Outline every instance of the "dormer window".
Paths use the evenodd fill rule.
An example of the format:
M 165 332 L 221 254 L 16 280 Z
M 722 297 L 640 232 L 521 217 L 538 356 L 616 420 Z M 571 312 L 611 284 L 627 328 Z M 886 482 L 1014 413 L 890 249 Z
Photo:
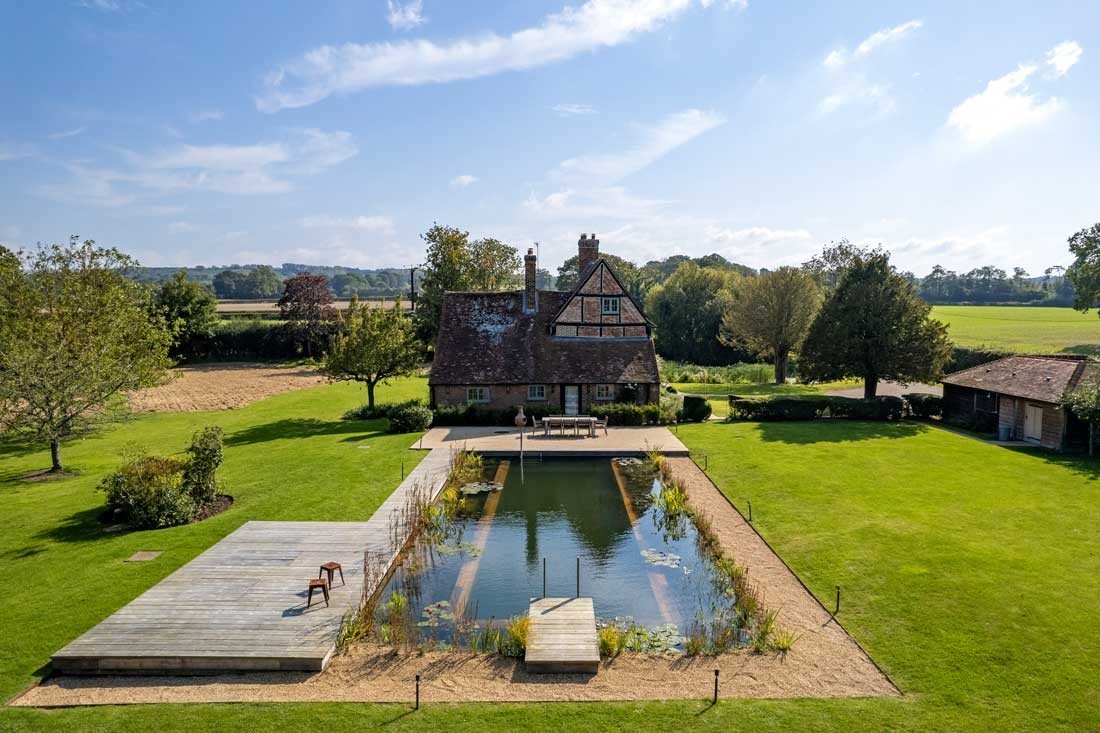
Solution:
M 620 311 L 620 299 L 616 297 L 603 297 L 601 300 L 601 311 L 602 315 L 619 315 Z

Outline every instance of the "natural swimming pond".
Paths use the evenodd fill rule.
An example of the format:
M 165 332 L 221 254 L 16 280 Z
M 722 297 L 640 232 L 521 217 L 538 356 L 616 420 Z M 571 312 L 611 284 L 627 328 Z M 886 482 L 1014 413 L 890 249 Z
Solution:
M 577 594 L 579 557 L 579 595 L 592 598 L 598 619 L 625 628 L 632 624 L 649 629 L 650 650 L 682 649 L 689 626 L 710 625 L 733 606 L 729 583 L 699 540 L 697 529 L 686 515 L 664 506 L 658 474 L 647 460 L 635 458 L 559 459 L 525 463 L 522 473 L 518 459 L 484 460 L 482 480 L 494 489 L 463 497 L 443 536 L 421 535 L 402 560 L 380 596 L 380 603 L 398 593 L 407 603 L 407 614 L 419 639 L 447 643 L 463 625 L 479 627 L 526 613 L 531 600 L 543 596 L 544 560 L 547 597 L 571 597 Z

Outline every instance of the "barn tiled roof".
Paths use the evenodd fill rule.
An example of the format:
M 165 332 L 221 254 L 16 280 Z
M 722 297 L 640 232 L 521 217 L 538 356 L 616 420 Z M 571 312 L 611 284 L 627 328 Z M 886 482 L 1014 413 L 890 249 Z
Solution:
M 429 380 L 431 385 L 597 383 L 658 383 L 659 377 L 653 342 L 648 338 L 618 339 L 591 339 L 550 336 L 549 323 L 572 293 L 539 290 L 538 312 L 531 314 L 522 313 L 522 291 L 485 293 L 453 292 L 445 293 L 435 356 Z
M 1053 356 L 1019 355 L 1004 358 L 945 376 L 942 381 L 947 384 L 1051 403 L 1057 403 L 1065 392 L 1073 389 L 1083 381 L 1091 381 L 1100 377 L 1100 365 L 1081 356 Z

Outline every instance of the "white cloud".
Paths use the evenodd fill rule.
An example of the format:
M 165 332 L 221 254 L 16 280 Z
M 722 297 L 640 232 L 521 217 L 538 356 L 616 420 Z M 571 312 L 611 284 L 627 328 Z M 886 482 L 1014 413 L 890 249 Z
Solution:
M 872 110 L 875 115 L 882 116 L 894 110 L 894 101 L 890 94 L 891 84 L 869 80 L 866 59 L 878 49 L 888 44 L 896 43 L 924 25 L 922 20 L 914 19 L 893 27 L 880 30 L 865 38 L 852 53 L 845 46 L 834 49 L 827 54 L 822 63 L 827 72 L 827 90 L 818 105 L 820 113 L 828 115 L 845 106 L 856 105 Z
M 900 40 L 913 31 L 920 29 L 923 25 L 923 21 L 914 19 L 893 27 L 878 31 L 870 35 L 860 43 L 855 52 L 857 56 L 867 56 L 883 45 Z
M 739 12 L 742 11 L 748 7 L 748 0 L 700 0 L 700 4 L 704 9 L 708 8 L 717 3 L 728 9 L 734 10 Z
M 55 132 L 47 135 L 47 138 L 53 140 L 62 139 L 76 136 L 84 132 L 86 128 L 84 126 L 68 130 Z
M 822 63 L 826 67 L 833 70 L 837 70 L 843 67 L 850 61 L 866 58 L 882 46 L 902 40 L 913 31 L 920 29 L 923 25 L 923 20 L 914 19 L 898 25 L 877 31 L 866 38 L 858 45 L 854 53 L 850 53 L 846 47 L 834 49 L 828 53 Z
M 947 127 L 955 129 L 967 143 L 977 145 L 984 144 L 1020 128 L 1039 123 L 1051 117 L 1062 107 L 1062 103 L 1056 96 L 1041 100 L 1030 92 L 1028 81 L 1038 68 L 1034 64 L 1019 66 L 1016 70 L 989 82 L 983 91 L 966 99 L 952 110 L 946 122 Z
M 611 186 L 599 188 L 582 190 L 570 188 L 554 192 L 541 197 L 532 192 L 523 203 L 524 211 L 543 220 L 570 221 L 588 221 L 594 219 L 630 220 L 650 216 L 671 202 L 660 200 L 635 197 L 622 187 Z
M 77 5 L 81 7 L 110 13 L 121 13 L 130 12 L 137 9 L 142 9 L 146 7 L 143 3 L 138 0 L 78 0 Z
M 586 104 L 563 103 L 555 105 L 550 109 L 561 116 L 571 116 L 595 114 L 598 111 L 593 107 Z
M 392 0 L 387 0 L 387 20 L 393 29 L 402 31 L 409 30 L 423 24 L 426 20 L 422 12 L 422 0 L 408 0 L 404 2 Z
M 64 165 L 69 174 L 66 181 L 39 186 L 39 193 L 62 201 L 100 206 L 122 206 L 134 203 L 140 195 L 178 191 L 206 191 L 237 194 L 283 193 L 294 189 L 294 178 L 320 173 L 356 155 L 358 151 L 349 133 L 342 131 L 327 132 L 315 129 L 292 130 L 284 140 L 240 145 L 223 144 L 201 145 L 182 144 L 148 153 L 121 150 L 123 165 L 110 167 L 93 165 L 82 161 Z
M 1084 51 L 1076 41 L 1064 41 L 1051 49 L 1046 56 L 1046 62 L 1053 70 L 1055 78 L 1064 76 L 1079 60 Z
M 579 54 L 620 45 L 643 33 L 653 31 L 677 16 L 692 4 L 693 0 L 589 0 L 577 8 L 569 6 L 545 18 L 538 26 L 523 29 L 506 36 L 489 33 L 440 44 L 423 39 L 388 43 L 326 45 L 314 49 L 268 74 L 255 105 L 266 113 L 313 104 L 333 94 L 347 94 L 378 86 L 441 83 L 533 68 L 573 58 Z
M 650 165 L 675 149 L 712 129 L 724 124 L 725 119 L 715 112 L 696 109 L 688 109 L 666 116 L 655 125 L 638 126 L 635 143 L 632 147 L 618 152 L 606 154 L 584 155 L 562 161 L 558 167 L 558 173 L 600 183 L 614 183 Z
M 329 215 L 316 215 L 301 218 L 297 221 L 302 228 L 313 229 L 338 229 L 352 231 L 392 234 L 394 230 L 394 222 L 390 217 L 381 215 L 366 216 L 362 215 L 342 218 Z
M 249 232 L 245 230 L 236 230 L 234 231 L 229 231 L 223 234 L 220 238 L 221 241 L 226 242 L 238 242 L 244 240 L 249 236 Z
M 28 145 L 19 143 L 6 143 L 0 139 L 0 162 L 28 157 L 34 154 L 34 148 Z
M 477 177 L 469 174 L 465 174 L 454 177 L 450 182 L 451 187 L 456 188 L 466 188 L 479 180 Z
M 217 121 L 223 119 L 223 113 L 220 109 L 213 108 L 209 109 L 202 109 L 194 111 L 189 115 L 189 119 L 193 124 L 197 124 L 208 121 Z
M 168 224 L 169 231 L 175 233 L 182 233 L 195 231 L 198 228 L 193 224 L 186 221 L 174 221 Z

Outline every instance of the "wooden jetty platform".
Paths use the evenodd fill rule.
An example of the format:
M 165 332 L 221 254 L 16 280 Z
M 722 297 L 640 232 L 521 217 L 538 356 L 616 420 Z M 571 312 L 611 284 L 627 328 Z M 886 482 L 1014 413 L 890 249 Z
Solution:
M 542 673 L 597 673 L 600 661 L 593 602 L 592 598 L 543 598 L 531 602 L 529 609 L 531 625 L 524 665 L 529 672 Z
M 53 671 L 74 674 L 190 674 L 251 671 L 321 671 L 331 658 L 344 614 L 358 606 L 363 594 L 365 550 L 381 556 L 392 566 L 401 548 L 393 536 L 407 537 L 407 529 L 392 530 L 391 517 L 401 517 L 411 492 L 426 491 L 436 497 L 445 480 L 450 461 L 449 448 L 432 449 L 367 522 L 280 522 L 250 521 L 52 656 Z M 318 577 L 319 565 L 331 561 L 341 563 L 346 586 L 334 581 L 328 607 L 318 593 L 307 609 L 308 579 Z

